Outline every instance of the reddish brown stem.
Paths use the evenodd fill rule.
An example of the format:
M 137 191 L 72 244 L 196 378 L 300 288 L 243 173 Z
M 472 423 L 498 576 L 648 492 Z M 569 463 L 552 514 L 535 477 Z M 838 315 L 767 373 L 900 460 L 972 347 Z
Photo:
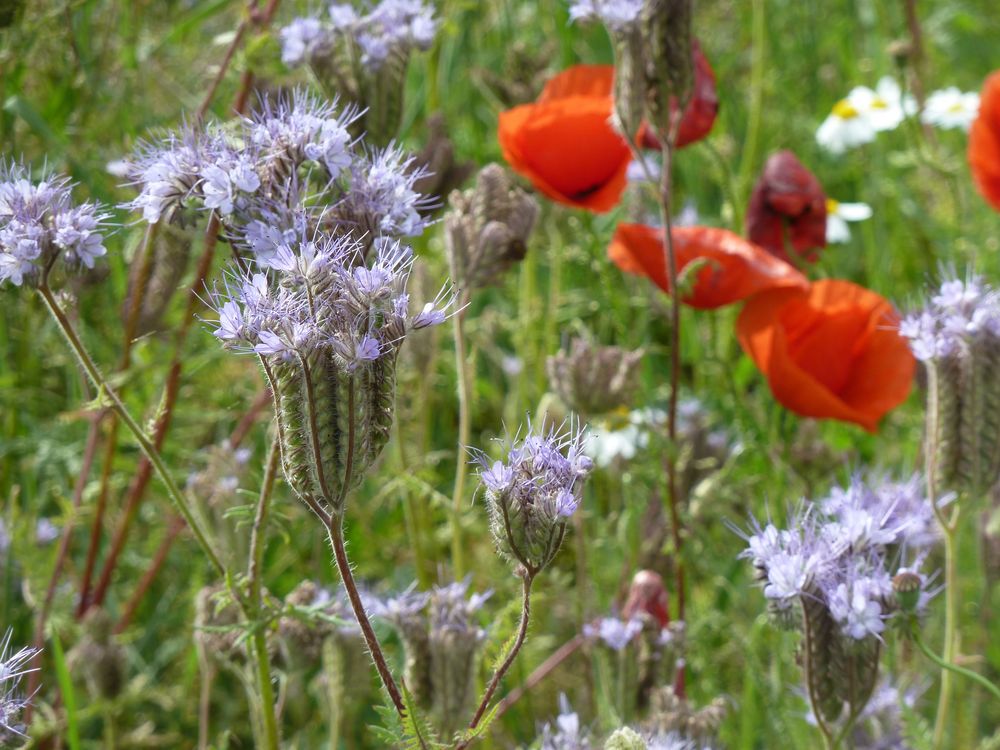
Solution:
M 128 627 L 139 606 L 162 567 L 174 542 L 186 525 L 183 518 L 176 514 L 171 520 L 165 536 L 145 573 L 134 591 L 114 629 L 114 634 L 120 634 Z
M 92 578 L 103 529 L 113 463 L 116 454 L 119 422 L 115 413 L 111 412 L 109 416 L 110 424 L 102 467 L 100 487 L 91 528 L 90 540 L 81 581 L 76 617 L 81 618 L 89 606 Z M 131 352 L 143 299 L 152 272 L 154 251 L 153 246 L 158 227 L 155 223 L 147 227 L 139 257 L 139 265 L 133 283 L 123 331 L 122 353 L 118 368 L 119 373 L 127 371 L 131 364 Z
M 139 605 L 164 564 L 175 540 L 183 529 L 185 524 L 180 516 L 175 516 L 171 522 L 166 535 L 143 577 L 130 598 L 120 619 L 115 628 L 115 633 L 121 633 L 130 623 Z M 266 390 L 257 396 L 246 414 L 240 419 L 229 438 L 230 445 L 234 450 L 242 443 L 260 412 L 270 402 L 271 394 Z
M 581 647 L 585 641 L 584 637 L 578 634 L 554 652 L 527 677 L 524 683 L 507 694 L 500 702 L 495 714 L 494 720 L 498 719 L 518 701 L 526 693 L 532 689 L 542 681 Z
M 179 389 L 182 366 L 183 347 L 201 301 L 200 293 L 204 288 L 218 241 L 219 220 L 214 212 L 206 228 L 204 249 L 199 262 L 194 281 L 190 287 L 187 308 L 175 338 L 173 358 L 166 382 L 162 403 L 153 431 L 152 442 L 157 451 L 161 450 L 170 424 Z M 123 517 L 117 529 L 91 600 L 87 606 L 103 604 L 117 562 L 126 540 L 131 526 L 152 476 L 152 466 L 144 456 L 129 487 Z

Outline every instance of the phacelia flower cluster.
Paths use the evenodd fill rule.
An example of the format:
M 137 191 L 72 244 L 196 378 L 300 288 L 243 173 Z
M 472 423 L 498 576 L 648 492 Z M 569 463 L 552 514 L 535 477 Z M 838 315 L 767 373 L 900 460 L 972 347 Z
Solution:
M 347 236 L 304 233 L 293 241 L 276 246 L 258 272 L 237 275 L 212 295 L 219 318 L 214 334 L 228 348 L 258 354 L 274 393 L 285 476 L 295 491 L 314 510 L 320 507 L 339 515 L 346 491 L 360 481 L 387 441 L 393 414 L 396 354 L 410 331 L 444 322 L 449 301 L 444 293 L 412 315 L 406 286 L 413 260 L 411 249 L 396 242 L 382 242 L 373 261 L 366 265 L 360 245 Z
M 96 259 L 106 254 L 103 235 L 109 216 L 93 203 L 73 204 L 71 193 L 72 184 L 67 178 L 56 175 L 44 176 L 36 182 L 28 169 L 17 163 L 0 163 L 0 284 L 7 281 L 16 286 L 34 282 L 60 259 L 67 268 L 93 268 Z
M 838 490 L 821 502 L 805 503 L 792 514 L 786 530 L 769 523 L 763 527 L 754 522 L 752 533 L 747 537 L 748 548 L 740 556 L 751 560 L 758 572 L 771 612 L 784 627 L 803 629 L 808 647 L 804 671 L 810 686 L 810 695 L 816 699 L 813 709 L 826 720 L 837 720 L 846 704 L 859 711 L 874 689 L 883 634 L 898 605 L 892 577 L 901 572 L 917 575 L 921 590 L 914 609 L 919 614 L 931 596 L 926 591 L 927 578 L 917 571 L 935 537 L 932 529 L 930 501 L 923 497 L 916 479 L 900 483 L 868 484 L 856 477 L 846 489 Z M 916 557 L 912 568 L 897 568 L 900 561 L 910 555 Z
M 438 23 L 433 14 L 433 9 L 420 0 L 381 0 L 366 13 L 360 13 L 349 3 L 335 3 L 328 5 L 326 17 L 298 17 L 279 31 L 282 47 L 282 60 L 289 68 L 312 63 L 314 58 L 328 55 L 340 40 L 349 40 L 359 48 L 361 62 L 369 68 L 378 69 L 393 55 L 405 55 L 412 49 L 427 49 L 432 44 L 437 31 Z
M 590 734 L 582 725 L 579 716 L 572 708 L 565 694 L 560 694 L 559 703 L 559 712 L 553 723 L 545 723 L 540 732 L 540 750 L 590 750 L 595 746 L 591 743 Z
M 573 0 L 570 7 L 570 17 L 571 21 L 598 20 L 614 33 L 637 23 L 644 4 L 643 0 Z
M 1000 295 L 977 276 L 972 276 L 968 280 L 950 279 L 944 282 L 925 308 L 904 318 L 900 326 L 900 333 L 909 340 L 915 357 L 924 362 L 957 356 L 974 345 L 974 339 L 978 336 L 1000 337 Z
M 40 651 L 38 649 L 26 647 L 12 653 L 11 648 L 12 632 L 9 628 L 0 643 L 0 746 L 9 747 L 19 738 L 24 739 L 26 728 L 21 720 L 22 713 L 34 696 L 23 696 L 19 689 L 21 677 L 38 669 L 28 666 Z
M 469 593 L 468 579 L 449 585 L 437 586 L 426 592 L 408 591 L 373 605 L 373 614 L 391 623 L 402 639 L 406 656 L 405 681 L 418 706 L 431 711 L 438 728 L 445 733 L 457 731 L 464 722 L 475 692 L 474 679 L 479 652 L 488 632 L 479 626 L 476 616 L 493 592 Z
M 900 324 L 900 334 L 908 340 L 915 357 L 925 364 L 928 379 L 927 443 L 938 489 L 982 491 L 992 486 L 1000 474 L 1000 380 L 995 376 L 1000 363 L 1000 293 L 973 275 L 966 280 L 950 279 L 945 281 L 923 310 L 908 315 Z
M 420 214 L 428 200 L 413 187 L 425 175 L 402 150 L 392 144 L 380 149 L 367 149 L 350 132 L 359 115 L 357 108 L 323 101 L 303 91 L 263 104 L 253 116 L 243 120 L 235 132 L 212 124 L 197 130 L 192 128 L 142 146 L 128 173 L 140 194 L 123 207 L 140 212 L 146 222 L 185 223 L 200 212 L 214 211 L 234 238 L 260 258 L 272 257 L 276 248 L 289 243 L 306 228 L 352 234 L 369 248 L 382 239 L 419 235 L 428 223 Z
M 476 460 L 480 467 L 479 476 L 485 495 L 493 538 L 499 552 L 514 563 L 528 575 L 534 575 L 551 561 L 562 543 L 568 518 L 576 511 L 580 503 L 583 483 L 593 467 L 592 460 L 584 454 L 585 431 L 572 425 L 567 429 L 535 432 L 530 425 L 525 439 L 513 441 L 505 461 L 492 461 L 483 453 L 477 453 Z

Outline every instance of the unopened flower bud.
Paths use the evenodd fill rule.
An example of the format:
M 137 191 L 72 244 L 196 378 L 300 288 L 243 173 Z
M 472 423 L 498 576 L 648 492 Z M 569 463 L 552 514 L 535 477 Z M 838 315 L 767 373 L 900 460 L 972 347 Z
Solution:
M 582 337 L 573 341 L 569 352 L 563 350 L 547 359 L 547 369 L 552 389 L 569 408 L 588 417 L 607 413 L 629 405 L 638 386 L 639 366 L 644 353 L 642 349 L 632 351 L 612 346 L 604 347 L 595 345 Z
M 467 294 L 498 282 L 502 274 L 514 264 L 526 256 L 528 239 L 538 214 L 538 204 L 533 198 L 517 187 L 508 172 L 496 164 L 491 164 L 479 171 L 474 188 L 460 192 L 452 192 L 450 199 L 451 207 L 445 217 L 445 238 L 452 278 Z

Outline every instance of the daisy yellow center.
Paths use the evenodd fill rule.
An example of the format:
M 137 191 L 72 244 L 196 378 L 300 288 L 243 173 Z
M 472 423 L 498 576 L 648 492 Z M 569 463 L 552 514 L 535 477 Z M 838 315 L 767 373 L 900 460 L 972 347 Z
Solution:
M 835 104 L 832 111 L 835 116 L 845 120 L 857 118 L 860 114 L 858 110 L 846 99 L 842 99 Z
M 964 109 L 963 105 L 959 102 L 956 102 L 949 106 L 948 111 L 954 113 L 958 113 L 963 111 Z
M 826 203 L 826 208 L 828 215 L 834 215 L 838 213 L 840 202 L 834 199 L 827 198 Z
M 877 97 L 872 100 L 871 105 L 870 105 L 872 109 L 888 109 L 888 104 L 883 98 Z

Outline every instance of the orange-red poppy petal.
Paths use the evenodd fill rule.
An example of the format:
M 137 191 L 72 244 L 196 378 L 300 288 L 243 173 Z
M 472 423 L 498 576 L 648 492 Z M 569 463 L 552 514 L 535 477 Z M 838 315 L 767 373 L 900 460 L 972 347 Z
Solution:
M 609 124 L 612 104 L 610 98 L 569 96 L 545 103 L 523 105 L 501 113 L 499 118 L 498 137 L 505 158 L 516 171 L 529 179 L 535 187 L 553 200 L 599 212 L 608 211 L 618 203 L 627 183 L 626 173 L 630 159 L 628 146 Z
M 836 419 L 854 423 L 873 433 L 882 417 L 905 400 L 909 394 L 915 369 L 915 362 L 909 348 L 895 328 L 897 318 L 890 304 L 874 292 L 841 280 L 823 280 L 812 285 L 809 290 L 777 290 L 765 292 L 750 299 L 738 319 L 736 329 L 740 344 L 766 377 L 776 400 L 790 410 L 805 416 Z
M 557 74 L 548 81 L 536 101 L 539 104 L 572 96 L 601 97 L 612 97 L 614 70 L 612 65 L 575 65 Z
M 745 299 L 766 289 L 785 288 L 806 288 L 809 282 L 799 271 L 755 245 L 724 229 L 694 226 L 673 228 L 672 233 L 679 272 L 694 261 L 704 260 L 706 264 L 699 271 L 692 290 L 682 301 L 695 308 L 712 309 Z M 669 292 L 661 229 L 637 224 L 619 224 L 608 250 L 609 258 L 624 271 L 647 277 L 663 290 Z
M 986 79 L 981 95 L 979 112 L 970 129 L 968 145 L 968 158 L 973 177 L 980 192 L 984 197 L 996 210 L 1000 211 L 1000 71 L 996 71 Z

